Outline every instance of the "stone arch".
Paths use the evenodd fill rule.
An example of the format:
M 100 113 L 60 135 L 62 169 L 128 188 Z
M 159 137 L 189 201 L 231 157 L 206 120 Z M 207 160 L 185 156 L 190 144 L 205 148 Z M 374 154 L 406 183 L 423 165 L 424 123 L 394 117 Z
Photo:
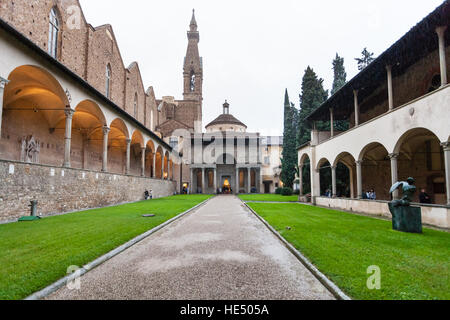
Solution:
M 446 186 L 445 164 L 443 148 L 438 136 L 429 129 L 421 128 L 416 128 L 407 131 L 400 137 L 394 149 L 394 154 L 398 156 L 397 160 L 398 166 L 398 180 L 403 181 L 411 176 L 415 178 L 416 184 L 418 190 L 424 189 L 430 196 L 433 204 L 447 204 L 446 193 L 447 193 Z M 419 192 L 417 192 L 414 201 L 419 202 Z
M 137 129 L 133 131 L 133 133 L 131 137 L 130 150 L 130 170 L 131 174 L 139 176 L 141 175 L 142 165 L 141 167 L 142 155 L 142 149 L 145 147 L 143 134 L 138 130 Z
M 107 125 L 105 116 L 100 107 L 94 102 L 90 100 L 83 100 L 77 104 L 74 110 L 72 125 L 72 152 L 71 163 L 72 167 L 94 170 L 101 170 L 102 166 L 103 132 L 102 128 Z M 62 118 L 58 127 L 62 131 L 65 126 L 64 120 Z M 81 157 L 77 157 L 78 151 L 81 155 Z
M 154 178 L 154 172 L 155 174 L 154 165 L 154 160 L 156 149 L 154 141 L 150 138 L 147 142 L 146 147 L 146 158 L 145 162 L 146 166 L 145 172 L 146 170 L 146 176 Z
M 23 149 L 31 140 L 35 145 L 33 163 L 39 163 L 60 166 L 64 160 L 64 140 L 65 130 L 57 128 L 58 124 L 65 119 L 65 113 L 70 107 L 69 100 L 59 81 L 49 72 L 37 66 L 31 65 L 23 65 L 12 70 L 8 77 L 9 82 L 4 89 L 4 99 L 2 119 L 2 134 L 6 139 L 1 139 L 3 159 L 16 160 L 24 160 L 23 153 L 29 152 Z
M 310 194 L 311 190 L 311 159 L 309 154 L 307 153 L 303 153 L 299 158 L 299 170 L 302 170 L 301 174 L 300 185 L 300 195 Z
M 302 166 L 306 163 L 305 162 L 309 160 L 310 162 L 310 157 L 308 153 L 303 153 L 299 158 L 299 165 Z
M 318 173 L 320 182 L 320 195 L 325 195 L 326 192 L 329 191 L 331 192 L 332 187 L 331 172 L 331 162 L 326 158 L 322 158 L 318 161 L 316 169 Z
M 336 197 L 354 198 L 355 196 L 356 174 L 356 163 L 355 159 L 351 153 L 344 151 L 339 154 L 335 159 L 332 166 L 336 169 Z
M 164 179 L 169 179 L 169 161 L 170 155 L 168 151 L 165 151 L 164 158 Z
M 427 128 L 421 127 L 417 127 L 419 128 L 414 128 L 407 131 L 401 135 L 396 144 L 394 148 L 393 153 L 399 153 L 402 146 L 405 140 L 409 139 L 413 136 L 421 136 L 425 135 L 432 136 L 439 140 L 438 135 L 431 130 Z
M 322 158 L 317 162 L 316 171 L 320 170 L 320 168 L 324 166 L 324 164 L 328 163 L 331 167 L 331 163 L 327 158 L 323 157 L 325 158 Z
M 391 200 L 391 195 L 388 193 L 391 186 L 391 167 L 389 155 L 387 148 L 381 142 L 371 142 L 362 149 L 359 155 L 359 160 L 361 163 L 362 186 L 363 196 L 369 191 L 372 190 L 376 193 L 377 200 Z

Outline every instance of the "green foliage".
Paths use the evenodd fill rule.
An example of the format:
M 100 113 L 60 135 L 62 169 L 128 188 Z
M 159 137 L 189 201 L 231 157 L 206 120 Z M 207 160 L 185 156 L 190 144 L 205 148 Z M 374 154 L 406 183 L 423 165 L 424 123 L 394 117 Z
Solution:
M 296 122 L 297 116 L 295 107 L 290 103 L 287 88 L 285 94 L 284 117 L 284 132 L 283 147 L 282 156 L 281 163 L 282 161 L 281 179 L 284 184 L 285 185 L 292 188 L 294 183 L 295 175 L 295 168 L 297 164 L 298 159 L 298 155 L 296 147 L 296 143 L 295 139 L 296 133 Z
M 282 191 L 283 188 L 276 188 L 275 193 L 277 195 L 281 195 Z
M 350 172 L 348 168 L 343 164 L 339 162 L 336 168 L 336 191 L 338 197 L 350 198 Z M 327 190 L 332 190 L 332 177 L 331 166 L 329 162 L 325 162 L 322 166 L 320 170 L 320 191 L 323 196 Z
M 176 196 L 81 212 L 46 218 L 32 223 L 15 223 L 0 225 L 0 300 L 22 299 L 33 293 L 42 289 L 66 275 L 68 266 L 74 265 L 82 266 L 132 239 L 137 236 L 159 225 L 210 197 L 209 195 L 181 195 Z M 156 214 L 155 218 L 143 218 L 142 214 Z
M 293 194 L 293 189 L 289 187 L 284 187 L 283 189 L 282 187 L 281 195 L 284 196 L 292 196 Z
M 323 88 L 323 79 L 319 79 L 313 69 L 308 66 L 302 80 L 302 92 L 300 96 L 300 110 L 298 118 L 297 145 L 298 147 L 311 140 L 311 129 L 306 121 L 306 117 L 318 108 L 321 104 L 327 100 L 328 96 L 328 91 Z M 317 129 L 329 128 L 329 124 L 320 122 L 317 122 Z
M 336 56 L 332 63 L 333 64 L 334 78 L 331 95 L 333 95 L 341 88 L 347 83 L 347 75 L 345 69 L 344 62 L 344 58 L 339 56 L 336 52 Z M 340 132 L 345 131 L 349 129 L 349 122 L 345 120 L 336 120 L 334 124 L 335 124 L 335 130 Z
M 450 259 L 450 233 L 425 228 L 423 234 L 411 234 L 393 231 L 391 222 L 327 209 L 296 204 L 269 204 L 251 203 L 250 206 L 256 211 L 284 237 L 301 252 L 322 272 L 351 297 L 358 300 L 430 300 L 437 299 L 446 300 L 450 299 Z M 371 290 L 367 289 L 368 267 L 375 265 L 381 268 L 381 290 Z M 288 225 L 292 230 L 285 230 Z
M 333 95 L 341 88 L 346 84 L 347 80 L 347 76 L 344 65 L 344 58 L 339 56 L 336 52 L 336 56 L 332 63 L 333 64 L 334 78 L 331 94 L 332 95 Z
M 369 52 L 365 47 L 361 54 L 361 58 L 355 58 L 358 64 L 358 70 L 362 71 L 364 69 L 374 60 L 375 60 L 374 55 L 374 53 Z

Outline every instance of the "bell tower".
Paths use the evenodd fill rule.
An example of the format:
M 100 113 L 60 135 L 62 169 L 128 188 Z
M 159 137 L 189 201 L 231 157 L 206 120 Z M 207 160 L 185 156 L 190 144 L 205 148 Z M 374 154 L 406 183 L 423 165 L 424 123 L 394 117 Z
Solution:
M 190 24 L 190 30 L 187 32 L 188 42 L 187 52 L 184 61 L 183 73 L 184 85 L 184 93 L 183 91 L 184 100 L 189 101 L 195 101 L 197 105 L 195 121 L 197 122 L 195 130 L 197 132 L 202 130 L 202 103 L 203 99 L 202 95 L 203 73 L 203 61 L 199 54 L 198 44 L 200 40 L 200 37 L 195 16 L 195 10 L 193 10 L 192 18 Z

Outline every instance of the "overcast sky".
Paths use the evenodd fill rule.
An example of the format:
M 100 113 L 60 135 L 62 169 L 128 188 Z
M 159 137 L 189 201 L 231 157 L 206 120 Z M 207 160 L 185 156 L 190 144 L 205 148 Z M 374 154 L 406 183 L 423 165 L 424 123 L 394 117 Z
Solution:
M 443 2 L 442 0 L 344 0 L 340 1 L 332 0 L 226 0 L 168 0 L 162 1 L 144 0 L 80 0 L 87 21 L 95 27 L 107 23 L 112 24 L 126 67 L 134 61 L 139 63 L 145 87 L 154 86 L 156 97 L 171 96 L 182 100 L 182 68 L 187 46 L 187 32 L 193 8 L 195 8 L 200 35 L 200 53 L 204 60 L 203 115 L 203 127 L 221 113 L 223 101 L 227 98 L 231 105 L 230 112 L 249 127 L 249 131 L 272 135 L 282 134 L 284 91 L 288 87 L 291 101 L 298 107 L 302 75 L 309 64 L 325 82 L 325 89 L 331 89 L 333 79 L 332 61 L 336 53 L 344 57 L 349 81 L 358 71 L 355 59 L 365 46 L 378 56 L 416 24 Z

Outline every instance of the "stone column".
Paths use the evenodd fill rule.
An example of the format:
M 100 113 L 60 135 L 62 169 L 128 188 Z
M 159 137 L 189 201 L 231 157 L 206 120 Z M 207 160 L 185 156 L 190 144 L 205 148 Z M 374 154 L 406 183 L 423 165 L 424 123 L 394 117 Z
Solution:
M 336 175 L 336 166 L 332 166 L 331 168 L 332 172 L 332 197 L 335 198 L 337 197 L 337 192 Z
M 390 154 L 389 157 L 391 161 L 391 185 L 394 185 L 398 180 L 398 158 L 399 154 L 398 154 L 392 153 L 394 154 Z M 393 198 L 394 200 L 399 199 L 399 192 L 397 189 L 393 194 Z
M 302 196 L 303 196 L 304 191 L 303 186 L 303 170 L 304 166 L 300 166 L 299 169 L 299 191 L 300 191 L 299 195 Z
M 145 159 L 146 151 L 146 147 L 141 147 L 141 176 L 144 177 L 145 177 Z
M 441 86 L 445 86 L 447 83 L 447 71 L 446 62 L 445 41 L 445 32 L 447 28 L 447 26 L 442 26 L 437 28 L 436 29 L 436 33 L 438 34 L 439 42 L 439 50 L 440 64 L 441 82 Z
M 71 164 L 71 145 L 72 125 L 72 121 L 75 111 L 69 108 L 66 108 L 65 111 L 66 118 L 65 125 L 65 139 L 64 158 L 64 162 L 63 167 L 68 168 L 70 168 Z
M 330 108 L 330 127 L 331 137 L 334 137 L 334 112 L 333 108 Z
M 0 78 L 0 138 L 1 136 L 2 121 L 3 105 L 4 89 L 5 87 L 9 82 L 10 81 L 1 77 Z
M 155 180 L 156 178 L 156 153 L 153 153 L 153 162 L 152 175 Z
M 445 168 L 446 187 L 447 195 L 447 205 L 449 205 L 450 207 L 450 142 L 447 142 L 442 144 L 444 150 Z
M 102 167 L 102 172 L 107 172 L 107 170 L 108 164 L 107 166 L 108 160 L 108 137 L 110 130 L 111 129 L 106 126 L 104 126 L 103 129 L 103 148 Z
M 354 99 L 355 117 L 355 126 L 359 126 L 359 112 L 358 95 L 358 90 L 353 90 L 354 95 Z
M 362 161 L 358 161 L 356 162 L 357 180 L 357 199 L 362 199 L 363 192 L 362 185 Z
M 393 89 L 392 74 L 392 67 L 389 65 L 386 66 L 387 74 L 387 80 L 388 92 L 389 110 L 390 111 L 394 109 Z
M 248 194 L 251 194 L 251 168 L 248 168 L 248 188 L 247 190 Z
M 164 154 L 162 155 L 161 156 L 162 160 L 161 164 L 162 162 L 161 169 L 161 180 L 165 180 L 164 174 L 165 162 L 165 158 Z
M 202 168 L 202 193 L 205 194 L 206 188 L 206 172 L 205 168 Z
M 131 147 L 131 139 L 127 139 L 125 140 L 126 142 L 126 175 L 129 175 L 130 173 L 130 165 Z
M 190 178 L 189 193 L 192 194 L 193 194 L 194 180 L 194 169 L 192 168 L 190 168 Z
M 212 169 L 215 171 L 213 171 L 214 173 L 214 195 L 217 191 L 217 168 Z
M 239 194 L 240 182 L 239 180 L 240 176 L 240 169 L 238 166 L 236 169 L 236 180 L 235 187 L 236 185 L 235 194 Z

